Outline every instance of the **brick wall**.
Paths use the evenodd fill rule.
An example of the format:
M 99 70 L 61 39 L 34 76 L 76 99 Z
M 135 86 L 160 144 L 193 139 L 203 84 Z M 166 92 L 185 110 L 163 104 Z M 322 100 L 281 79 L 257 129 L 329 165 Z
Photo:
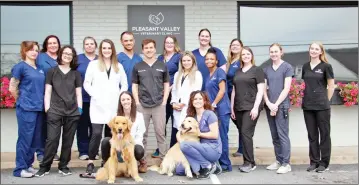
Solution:
M 75 0 L 73 3 L 73 25 L 74 45 L 79 52 L 82 51 L 82 41 L 85 36 L 93 36 L 99 41 L 105 38 L 108 38 L 114 41 L 118 52 L 123 50 L 120 40 L 120 34 L 127 29 L 127 5 L 185 5 L 185 46 L 187 50 L 192 50 L 199 47 L 197 36 L 200 29 L 207 28 L 211 31 L 213 45 L 221 49 L 226 57 L 229 43 L 232 39 L 237 37 L 237 2 L 232 0 L 222 1 L 199 1 L 195 0 L 169 1 L 133 1 L 111 0 L 100 0 L 96 1 L 86 0 Z M 229 133 L 230 146 L 237 146 L 237 131 L 232 122 Z M 152 124 L 149 130 L 149 149 L 156 147 L 156 139 L 153 130 Z M 171 123 L 167 123 L 168 143 L 170 142 Z

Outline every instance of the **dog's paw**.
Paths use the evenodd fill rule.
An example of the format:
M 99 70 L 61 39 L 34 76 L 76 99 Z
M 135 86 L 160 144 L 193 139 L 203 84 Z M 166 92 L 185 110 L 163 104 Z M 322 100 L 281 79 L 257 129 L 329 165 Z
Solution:
M 143 182 L 143 179 L 141 177 L 138 177 L 134 178 L 136 182 Z
M 116 182 L 113 180 L 108 180 L 107 183 L 110 184 L 114 184 Z
M 188 173 L 186 174 L 187 178 L 193 178 L 193 177 L 192 173 Z
M 167 174 L 170 178 L 171 177 L 173 176 L 173 173 L 171 172 Z

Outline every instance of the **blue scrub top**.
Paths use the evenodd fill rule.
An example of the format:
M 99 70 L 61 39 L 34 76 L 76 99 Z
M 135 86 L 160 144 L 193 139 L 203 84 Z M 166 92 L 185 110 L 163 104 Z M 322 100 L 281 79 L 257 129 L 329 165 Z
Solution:
M 79 63 L 77 70 L 78 71 L 80 72 L 82 80 L 82 85 L 84 82 L 85 76 L 87 68 L 90 62 L 90 59 L 84 54 L 79 54 L 78 57 L 78 65 Z M 82 88 L 82 96 L 83 102 L 90 102 L 90 97 L 88 93 L 86 92 L 84 88 Z M 97 54 L 94 60 L 97 60 L 98 58 Z
M 228 70 L 227 73 L 227 83 L 228 95 L 230 99 L 231 95 L 233 87 L 233 79 L 235 75 L 235 73 L 240 67 L 240 62 L 239 60 L 235 62 L 230 65 Z
M 54 67 L 58 65 L 56 59 L 51 58 L 46 52 L 41 52 L 38 56 L 36 60 L 36 62 L 40 69 L 42 69 L 44 72 L 46 77 L 46 74 L 50 68 Z
M 197 116 L 195 116 L 195 118 L 199 123 L 199 128 L 202 133 L 206 133 L 211 131 L 210 130 L 209 126 L 214 123 L 217 122 L 218 122 L 218 118 L 214 112 L 210 110 L 205 110 L 202 114 L 201 120 L 197 120 Z M 222 143 L 219 135 L 218 139 L 214 139 L 200 138 L 200 142 L 202 143 L 206 143 L 212 146 L 212 148 L 216 150 L 217 152 L 221 154 L 222 152 Z
M 37 66 L 37 69 L 35 69 L 24 61 L 21 61 L 14 66 L 11 71 L 13 77 L 20 81 L 19 86 L 19 93 L 18 98 L 16 102 L 16 106 L 18 106 L 25 110 L 30 111 L 43 111 L 44 107 L 44 102 L 45 80 L 45 75 L 43 70 Z
M 205 90 L 205 83 L 207 79 L 209 76 L 209 71 L 205 63 L 205 57 L 201 55 L 198 47 L 198 49 L 193 50 L 192 52 L 194 55 L 196 59 L 198 69 L 201 73 L 203 78 L 202 91 Z M 217 67 L 220 67 L 226 63 L 226 59 L 221 50 L 215 47 L 213 47 L 216 51 L 216 55 L 218 62 Z
M 179 61 L 181 56 L 180 53 L 175 53 L 170 59 L 170 60 L 166 62 L 164 60 L 164 56 L 162 55 L 158 56 L 158 58 L 157 60 L 164 62 L 165 62 L 168 70 L 170 78 L 170 85 L 171 87 L 174 81 L 174 76 L 177 71 L 178 71 Z
M 205 89 L 208 95 L 211 102 L 212 104 L 215 99 L 219 91 L 219 84 L 222 80 L 223 81 L 226 83 L 226 74 L 224 70 L 218 67 L 211 77 L 206 80 L 205 85 Z M 226 86 L 226 91 L 224 94 L 224 95 L 217 105 L 217 108 L 215 109 L 219 117 L 220 116 L 225 115 L 229 113 L 231 113 L 230 104 L 230 102 L 227 91 L 227 87 Z
M 135 65 L 136 64 L 143 61 L 143 59 L 137 54 L 135 52 L 132 58 L 132 59 L 127 56 L 124 52 L 120 52 L 117 56 L 118 61 L 122 64 L 125 71 L 127 77 L 128 87 L 128 91 L 131 92 L 132 92 L 132 72 Z

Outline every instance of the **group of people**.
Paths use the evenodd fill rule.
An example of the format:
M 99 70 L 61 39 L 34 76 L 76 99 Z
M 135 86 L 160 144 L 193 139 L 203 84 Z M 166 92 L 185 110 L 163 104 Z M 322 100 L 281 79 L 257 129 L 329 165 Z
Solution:
M 113 41 L 104 38 L 98 46 L 94 37 L 85 37 L 83 41 L 84 53 L 78 55 L 75 49 L 69 45 L 61 46 L 59 38 L 50 34 L 44 41 L 41 52 L 39 44 L 34 41 L 22 41 L 20 53 L 22 61 L 13 66 L 9 89 L 16 100 L 16 114 L 18 122 L 18 139 L 16 147 L 16 167 L 12 175 L 19 177 L 41 177 L 49 173 L 53 160 L 59 160 L 58 169 L 64 175 L 70 175 L 71 171 L 67 166 L 70 161 L 73 141 L 76 133 L 79 159 L 89 161 L 85 172 L 90 174 L 95 172 L 94 160 L 100 159 L 99 150 L 101 145 L 102 165 L 109 158 L 111 131 L 107 125 L 114 116 L 127 116 L 133 123 L 131 134 L 135 141 L 135 157 L 139 162 L 139 172 L 143 173 L 147 172 L 146 152 L 149 125 L 152 118 L 158 147 L 151 157 L 163 158 L 168 150 L 166 125 L 170 118 L 172 123 L 170 147 L 177 143 L 176 135 L 185 117 L 192 116 L 199 122 L 200 143 L 188 142 L 180 143 L 181 150 L 189 161 L 193 174 L 198 178 L 208 178 L 210 174 L 218 174 L 232 171 L 232 166 L 229 156 L 228 131 L 231 118 L 237 128 L 239 134 L 238 149 L 232 156 L 243 156 L 244 163 L 238 168 L 242 172 L 252 172 L 256 167 L 253 149 L 253 137 L 257 121 L 261 111 L 265 109 L 273 142 L 276 161 L 266 168 L 280 173 L 291 172 L 290 159 L 291 148 L 289 136 L 289 111 L 290 106 L 289 91 L 294 72 L 292 66 L 287 62 L 282 60 L 283 50 L 280 44 L 274 43 L 269 48 L 269 55 L 273 63 L 263 69 L 255 64 L 253 51 L 238 39 L 233 39 L 230 43 L 227 57 L 211 43 L 211 32 L 207 29 L 203 29 L 198 32 L 199 48 L 192 51 L 181 51 L 176 37 L 167 35 L 164 39 L 164 47 L 161 55 L 157 57 L 156 42 L 151 39 L 146 39 L 141 42 L 143 57 L 134 52 L 135 39 L 133 33 L 126 31 L 121 34 L 121 41 L 124 51 L 117 54 Z M 317 41 L 309 45 L 309 61 L 302 67 L 302 78 L 306 85 L 302 107 L 308 133 L 310 165 L 308 171 L 324 172 L 328 169 L 331 151 L 330 128 L 330 100 L 334 91 L 334 77 L 332 67 L 327 61 L 323 45 Z M 36 151 L 41 169 L 35 170 L 32 166 Z M 56 155 L 62 131 L 62 142 L 60 158 Z M 180 165 L 175 169 L 178 175 L 184 174 L 184 168 Z

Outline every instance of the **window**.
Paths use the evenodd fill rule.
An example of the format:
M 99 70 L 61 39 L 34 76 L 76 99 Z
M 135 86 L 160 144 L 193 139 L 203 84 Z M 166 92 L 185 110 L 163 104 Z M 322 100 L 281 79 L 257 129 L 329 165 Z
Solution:
M 282 45 L 284 51 L 284 55 L 283 59 L 291 64 L 295 68 L 296 77 L 300 78 L 302 65 L 310 60 L 308 55 L 309 44 L 314 41 L 321 41 L 324 45 L 329 62 L 333 67 L 336 79 L 345 81 L 356 80 L 358 76 L 358 2 L 238 2 L 239 20 L 239 35 L 244 44 L 250 47 L 254 53 L 256 65 L 263 67 L 270 64 L 269 53 L 269 46 L 273 43 L 278 43 Z
M 53 34 L 58 36 L 61 42 L 61 45 L 68 44 L 72 44 L 71 11 L 71 2 L 35 3 L 18 2 L 8 3 L 4 3 L 0 2 L 1 22 L 1 60 L 2 64 L 1 73 L 2 75 L 10 73 L 12 66 L 20 60 L 19 52 L 20 48 L 20 43 L 24 40 L 34 40 L 39 42 L 41 49 L 43 41 L 48 35 Z

